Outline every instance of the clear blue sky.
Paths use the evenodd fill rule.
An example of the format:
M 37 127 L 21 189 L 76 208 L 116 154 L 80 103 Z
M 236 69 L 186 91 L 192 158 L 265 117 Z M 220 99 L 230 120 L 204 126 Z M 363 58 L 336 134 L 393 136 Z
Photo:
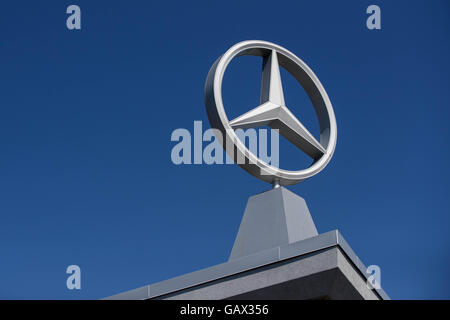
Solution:
M 449 298 L 450 270 L 449 124 L 450 116 L 450 5 L 448 1 L 183 1 L 7 1 L 1 4 L 0 25 L 0 298 L 55 299 L 96 299 L 224 262 L 228 258 L 248 197 L 270 188 L 235 165 L 176 166 L 170 161 L 171 133 L 176 128 L 193 128 L 193 120 L 202 120 L 209 127 L 203 101 L 204 80 L 213 61 L 237 41 L 252 39 L 272 41 L 295 53 L 313 69 L 329 93 L 338 122 L 338 143 L 334 157 L 326 169 L 312 179 L 288 188 L 306 199 L 320 234 L 338 228 L 365 264 L 381 266 L 383 288 L 393 298 Z M 224 100 L 231 114 L 257 105 L 260 61 L 246 57 L 231 65 L 224 84 Z M 287 105 L 297 114 L 305 114 L 305 122 L 314 127 L 313 111 L 300 87 L 287 77 L 284 83 Z M 69 31 L 66 27 L 66 6 L 77 3 L 82 11 L 82 31 Z M 378 3 L 382 14 L 382 30 L 370 31 L 365 27 L 366 7 Z M 66 266 L 77 263 L 82 269 L 82 289 L 70 291 L 66 288 Z M 281 145 L 280 166 L 293 170 L 300 162 L 287 146 Z

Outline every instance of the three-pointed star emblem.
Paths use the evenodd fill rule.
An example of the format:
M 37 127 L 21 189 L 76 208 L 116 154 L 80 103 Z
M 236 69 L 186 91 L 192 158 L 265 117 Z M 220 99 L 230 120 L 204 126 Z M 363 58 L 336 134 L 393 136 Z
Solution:
M 326 153 L 325 149 L 305 127 L 292 113 L 286 106 L 285 103 L 278 61 L 277 52 L 273 49 L 270 54 L 263 58 L 263 67 L 261 84 L 260 105 L 246 113 L 234 119 L 229 123 L 233 129 L 244 128 L 249 128 L 261 126 L 269 126 L 274 129 L 278 129 L 279 133 L 311 157 L 316 160 Z

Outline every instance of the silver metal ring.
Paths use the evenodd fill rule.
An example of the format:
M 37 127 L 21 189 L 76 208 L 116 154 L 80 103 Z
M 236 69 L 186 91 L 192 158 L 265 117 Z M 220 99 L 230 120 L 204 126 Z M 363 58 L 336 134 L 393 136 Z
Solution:
M 224 138 L 222 144 L 226 151 L 226 145 L 234 145 L 232 152 L 227 150 L 228 154 L 235 159 L 239 157 L 245 157 L 245 163 L 238 163 L 242 168 L 254 176 L 269 183 L 277 182 L 281 185 L 292 185 L 305 180 L 320 172 L 329 162 L 334 152 L 337 139 L 337 128 L 335 116 L 330 100 L 325 90 L 317 77 L 305 63 L 291 52 L 280 46 L 266 41 L 252 40 L 240 42 L 233 46 L 213 64 L 208 74 L 205 86 L 205 101 L 208 117 L 212 127 L 220 130 Z M 247 55 L 259 56 L 267 59 L 271 54 L 275 55 L 274 59 L 292 75 L 303 87 L 311 100 L 316 112 L 319 121 L 320 131 L 320 144 L 323 148 L 323 154 L 319 157 L 315 158 L 312 164 L 308 168 L 296 171 L 286 170 L 274 167 L 261 160 L 247 148 L 237 136 L 226 114 L 222 97 L 222 84 L 224 73 L 231 60 L 238 56 Z M 307 144 L 303 141 L 305 148 Z

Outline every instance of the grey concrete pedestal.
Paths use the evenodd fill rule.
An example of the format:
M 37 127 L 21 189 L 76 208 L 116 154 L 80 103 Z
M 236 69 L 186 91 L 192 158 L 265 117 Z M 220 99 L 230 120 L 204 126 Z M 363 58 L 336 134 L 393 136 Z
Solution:
M 253 197 L 249 199 L 229 261 L 198 271 L 108 297 L 107 299 L 390 299 L 382 289 L 372 289 L 366 283 L 367 277 L 366 268 L 337 230 L 318 235 L 316 228 L 304 200 L 291 192 L 284 188 L 277 188 Z
M 231 260 L 272 248 L 287 244 L 292 243 L 318 235 L 317 230 L 304 199 L 283 187 L 280 187 L 249 197 L 240 226 L 230 257 Z
M 381 289 L 370 289 L 366 284 L 366 268 L 337 230 L 307 239 L 254 254 L 201 270 L 112 296 L 107 299 L 229 299 L 389 299 L 388 295 Z

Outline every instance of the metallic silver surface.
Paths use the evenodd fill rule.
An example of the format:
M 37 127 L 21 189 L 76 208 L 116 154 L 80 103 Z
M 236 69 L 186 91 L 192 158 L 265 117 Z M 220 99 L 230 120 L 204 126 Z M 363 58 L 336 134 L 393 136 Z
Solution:
M 224 138 L 222 143 L 229 156 L 237 162 L 237 159 L 245 159 L 244 163 L 237 163 L 245 170 L 254 176 L 264 181 L 277 185 L 291 185 L 302 181 L 320 172 L 329 162 L 334 152 L 337 138 L 337 127 L 334 112 L 329 98 L 319 80 L 313 72 L 304 62 L 289 51 L 278 45 L 268 42 L 256 40 L 239 42 L 232 47 L 214 63 L 208 74 L 205 86 L 205 101 L 208 117 L 212 127 L 220 130 Z M 222 82 L 225 70 L 232 59 L 244 55 L 251 55 L 263 57 L 263 67 L 261 84 L 260 105 L 246 113 L 230 121 L 226 114 L 222 98 Z M 278 130 L 282 135 L 314 160 L 311 166 L 303 170 L 293 171 L 277 168 L 261 160 L 247 148 L 243 142 L 237 137 L 234 130 L 240 128 L 251 128 L 266 125 Z M 303 86 L 314 106 L 319 121 L 320 131 L 320 142 L 310 133 L 286 106 L 282 86 L 279 65 L 285 68 Z

